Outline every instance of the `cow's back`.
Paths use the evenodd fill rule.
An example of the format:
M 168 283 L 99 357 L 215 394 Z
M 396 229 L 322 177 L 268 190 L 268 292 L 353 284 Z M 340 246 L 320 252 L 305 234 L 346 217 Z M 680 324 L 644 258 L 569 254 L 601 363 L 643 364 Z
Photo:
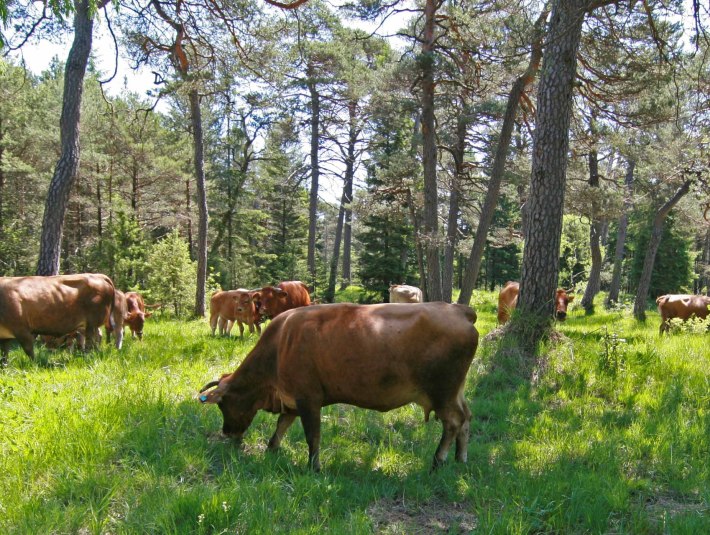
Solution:
M 287 292 L 288 296 L 286 300 L 287 302 L 288 309 L 296 308 L 311 305 L 311 300 L 307 285 L 305 283 L 298 281 L 285 281 L 278 284 L 277 286 Z
M 404 285 L 394 285 L 389 288 L 390 303 L 419 303 L 423 302 L 423 293 L 421 289 L 414 286 Z
M 75 330 L 96 329 L 104 323 L 113 305 L 114 297 L 114 287 L 110 278 L 101 274 L 76 274 L 78 275 L 16 277 L 4 278 L 0 283 L 0 330 L 11 330 L 25 333 L 53 335 L 63 335 Z
M 445 400 L 459 394 L 478 343 L 478 333 L 474 326 L 476 313 L 468 307 L 443 303 L 409 304 L 355 305 L 351 304 L 319 305 L 287 311 L 274 320 L 266 331 L 277 330 L 275 346 L 278 390 L 287 403 L 294 403 L 301 395 L 320 397 L 323 405 L 341 402 L 378 410 L 388 410 L 412 402 L 420 404 L 427 414 Z

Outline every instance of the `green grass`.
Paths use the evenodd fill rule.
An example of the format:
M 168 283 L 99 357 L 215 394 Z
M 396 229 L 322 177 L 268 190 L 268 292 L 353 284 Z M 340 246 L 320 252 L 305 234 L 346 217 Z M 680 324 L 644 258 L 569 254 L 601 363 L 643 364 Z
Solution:
M 288 433 L 278 455 L 263 452 L 277 418 L 260 412 L 239 450 L 221 436 L 220 411 L 198 404 L 193 397 L 201 385 L 236 367 L 256 341 L 256 337 L 211 338 L 207 321 L 148 320 L 143 343 L 128 339 L 122 352 L 107 347 L 87 354 L 40 350 L 34 363 L 16 348 L 0 379 L 0 533 L 462 533 L 710 533 L 710 338 L 706 333 L 658 337 L 658 315 L 650 311 L 646 324 L 635 323 L 629 311 L 605 312 L 601 304 L 593 317 L 574 307 L 561 330 L 567 338 L 545 351 L 544 364 L 529 382 L 515 373 L 515 357 L 498 350 L 495 342 L 482 342 L 469 375 L 467 395 L 474 414 L 467 466 L 451 462 L 433 474 L 428 470 L 441 430 L 436 420 L 424 425 L 421 411 L 412 405 L 384 414 L 341 405 L 323 410 L 322 474 L 312 475 L 306 468 L 307 448 L 298 422 Z M 495 294 L 477 292 L 474 297 L 482 336 L 495 327 Z

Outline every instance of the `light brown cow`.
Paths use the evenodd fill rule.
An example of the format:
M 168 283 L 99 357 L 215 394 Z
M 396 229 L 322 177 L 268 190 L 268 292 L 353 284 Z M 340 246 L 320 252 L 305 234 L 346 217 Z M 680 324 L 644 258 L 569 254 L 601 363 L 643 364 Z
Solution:
M 520 283 L 513 281 L 508 281 L 499 293 L 497 317 L 500 325 L 506 323 L 510 318 L 512 311 L 517 307 L 518 301 Z M 559 321 L 565 321 L 567 314 L 568 304 L 574 300 L 574 296 L 569 294 L 563 289 L 557 289 L 555 299 L 555 318 Z
M 456 460 L 466 462 L 471 413 L 464 397 L 466 375 L 478 344 L 478 333 L 474 326 L 476 315 L 468 306 L 438 303 L 361 305 L 349 304 L 317 305 L 289 310 L 279 315 L 265 330 L 261 338 L 236 371 L 204 386 L 198 396 L 202 403 L 217 403 L 223 415 L 223 432 L 239 442 L 259 409 L 280 414 L 275 432 L 268 444 L 269 451 L 277 449 L 284 434 L 297 416 L 301 418 L 309 449 L 309 464 L 315 471 L 319 471 L 320 411 L 323 406 L 341 402 L 379 411 L 388 411 L 412 402 L 421 406 L 427 421 L 432 410 L 443 423 L 443 435 L 434 456 L 434 467 L 444 462 L 452 442 L 456 441 Z
M 261 332 L 260 324 L 261 319 L 251 292 L 245 289 L 232 290 L 216 292 L 212 297 L 210 303 L 210 324 L 213 336 L 217 327 L 219 327 L 219 335 L 229 335 L 235 323 L 239 325 L 240 336 L 243 336 L 245 323 L 249 328 L 249 332 L 253 334 L 255 327 L 260 334 Z
M 389 288 L 389 303 L 419 303 L 423 302 L 423 293 L 421 289 L 415 286 L 400 284 L 402 285 L 391 285 Z
M 670 327 L 670 320 L 674 318 L 678 318 L 684 321 L 687 320 L 693 316 L 705 319 L 708 315 L 708 307 L 710 307 L 710 297 L 701 295 L 673 294 L 669 294 L 658 297 L 656 301 L 662 320 L 659 330 L 659 335 L 669 331 Z
M 259 303 L 259 312 L 261 316 L 273 319 L 283 312 L 291 309 L 310 305 L 311 303 L 308 286 L 302 282 L 298 281 L 284 281 L 275 286 L 267 286 L 257 291 L 251 292 L 251 296 L 254 301 Z
M 126 309 L 125 324 L 129 326 L 133 337 L 137 337 L 142 341 L 145 320 L 153 315 L 151 312 L 146 312 L 146 307 L 143 297 L 137 292 L 126 292 L 125 296 L 126 300 Z
M 59 276 L 0 277 L 0 344 L 2 348 L 2 360 L 6 363 L 10 340 L 16 339 L 27 355 L 34 358 L 33 342 L 36 335 L 48 335 L 60 337 L 75 331 L 79 332 L 79 344 L 84 350 L 87 340 L 90 347 L 96 345 L 100 340 L 99 327 L 103 325 L 110 316 L 116 329 L 123 326 L 123 317 L 116 308 L 116 293 L 113 283 L 108 276 L 100 274 L 78 274 Z M 121 348 L 122 335 L 116 337 L 116 347 Z

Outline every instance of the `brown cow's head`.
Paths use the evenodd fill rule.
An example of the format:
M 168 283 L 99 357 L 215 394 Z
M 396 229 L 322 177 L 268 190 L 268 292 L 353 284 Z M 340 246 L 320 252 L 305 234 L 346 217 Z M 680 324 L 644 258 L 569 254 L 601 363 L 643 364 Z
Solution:
M 213 381 L 204 386 L 197 395 L 200 403 L 217 404 L 223 414 L 223 426 L 222 430 L 225 435 L 234 438 L 237 442 L 241 442 L 242 438 L 252 421 L 257 411 L 254 402 L 236 388 L 231 382 L 232 374 L 224 374 L 219 381 Z M 209 390 L 212 386 L 217 388 Z
M 259 294 L 260 305 L 259 308 L 259 312 L 262 316 L 271 317 L 286 304 L 286 298 L 288 297 L 288 293 L 279 287 L 271 286 L 263 287 L 260 292 L 254 292 Z
M 568 295 L 567 291 L 563 289 L 558 289 L 556 294 L 555 309 L 555 316 L 558 321 L 565 321 L 567 313 L 568 304 L 574 300 L 574 295 Z
M 234 302 L 235 300 L 236 312 L 241 315 L 248 313 L 254 313 L 254 301 L 250 293 L 246 292 L 239 292 L 237 295 L 233 296 Z
M 137 335 L 141 341 L 143 334 L 145 319 L 151 316 L 153 313 L 146 313 L 139 310 L 134 310 L 127 315 L 124 319 L 125 323 L 130 326 L 131 330 Z

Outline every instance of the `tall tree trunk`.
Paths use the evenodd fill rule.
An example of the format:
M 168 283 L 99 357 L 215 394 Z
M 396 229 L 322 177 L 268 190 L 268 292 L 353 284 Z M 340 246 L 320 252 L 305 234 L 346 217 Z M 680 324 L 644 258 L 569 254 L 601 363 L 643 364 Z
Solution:
M 102 202 L 101 185 L 101 181 L 99 177 L 99 167 L 97 163 L 97 173 L 96 192 L 97 214 L 97 226 L 98 242 L 99 252 L 103 251 L 102 250 L 103 240 L 103 211 Z
M 527 87 L 533 82 L 538 71 L 542 57 L 542 42 L 544 34 L 544 25 L 549 13 L 549 7 L 547 3 L 535 24 L 535 31 L 529 63 L 524 73 L 516 79 L 509 94 L 500 134 L 491 170 L 491 175 L 471 251 L 467 262 L 458 303 L 468 305 L 477 282 L 488 233 L 495 212 L 513 132 L 520 101 Z
M 530 190 L 526 208 L 528 217 L 522 268 L 518 308 L 524 318 L 513 321 L 513 329 L 523 331 L 520 341 L 527 352 L 534 353 L 539 342 L 549 330 L 554 309 L 554 300 L 559 272 L 559 256 L 569 140 L 569 130 L 577 57 L 587 1 L 577 0 L 557 0 L 552 11 L 538 92 L 536 126 L 533 144 Z
M 189 255 L 192 260 L 195 260 L 193 237 L 192 227 L 191 202 L 190 177 L 188 176 L 185 182 L 185 194 L 186 208 L 187 230 L 187 235 L 188 247 Z
M 59 273 L 62 237 L 65 216 L 72 187 L 75 181 L 80 159 L 79 127 L 80 123 L 80 111 L 83 92 L 84 78 L 92 45 L 93 23 L 88 0 L 78 0 L 75 4 L 74 29 L 74 40 L 67 58 L 64 83 L 62 112 L 60 120 L 61 154 L 54 171 L 47 194 L 43 219 L 37 270 L 37 275 L 55 275 Z
M 596 148 L 591 149 L 588 157 L 589 167 L 589 178 L 588 183 L 592 189 L 592 196 L 590 222 L 590 237 L 591 263 L 590 272 L 584 295 L 581 301 L 581 304 L 587 314 L 593 313 L 594 309 L 593 301 L 600 288 L 602 257 L 600 241 L 603 228 L 597 191 L 600 187 L 598 154 Z M 591 123 L 591 129 L 592 137 L 596 135 L 594 122 L 595 120 L 592 116 Z
M 418 270 L 419 270 L 419 285 L 423 292 L 424 299 L 428 301 L 428 296 L 426 270 L 424 259 L 424 249 L 422 241 L 422 235 L 420 223 L 411 189 L 411 187 L 406 187 L 406 201 L 413 230 Z M 414 117 L 414 124 L 411 141 L 410 152 L 411 157 L 415 158 L 417 154 L 420 139 L 419 132 L 421 124 L 421 113 Z
M 309 79 L 307 83 L 311 99 L 311 122 L 310 153 L 311 175 L 311 185 L 309 199 L 309 224 L 308 239 L 307 266 L 311 280 L 309 281 L 315 288 L 316 274 L 316 263 L 315 259 L 318 192 L 319 186 L 319 140 L 320 118 L 320 95 L 318 91 L 312 67 L 309 65 L 308 72 Z
M 468 121 L 462 108 L 457 124 L 457 141 L 454 153 L 455 170 L 449 200 L 449 208 L 447 222 L 447 240 L 444 252 L 444 261 L 442 273 L 442 299 L 446 302 L 452 302 L 453 282 L 453 271 L 454 259 L 459 230 L 458 221 L 460 209 L 459 192 L 462 179 Z
M 341 290 L 345 289 L 351 284 L 352 274 L 351 260 L 352 254 L 352 210 L 349 203 L 345 210 L 345 216 L 343 234 L 343 252 L 342 271 Z M 352 183 L 351 181 L 348 197 L 352 201 Z
M 207 249 L 208 215 L 204 166 L 203 135 L 200 102 L 197 90 L 191 89 L 189 95 L 193 133 L 195 173 L 197 192 L 198 214 L 198 231 L 197 280 L 196 299 L 194 313 L 200 317 L 205 315 L 205 302 L 207 267 Z
M 436 12 L 438 7 L 438 0 L 426 0 L 424 12 L 425 17 L 422 48 L 419 60 L 421 72 L 421 95 L 422 122 L 424 193 L 424 247 L 426 258 L 427 301 L 442 301 L 442 286 L 439 253 L 438 218 L 437 152 L 434 107 L 435 84 L 434 77 L 435 55 L 434 49 L 435 41 L 434 29 Z
M 633 190 L 634 172 L 636 163 L 633 159 L 629 159 L 627 163 L 627 171 L 625 177 L 625 189 L 622 213 L 619 219 L 612 277 L 609 292 L 605 302 L 605 307 L 611 307 L 618 301 L 621 284 L 622 263 L 623 264 L 628 224 L 628 213 L 631 207 Z
M 645 313 L 655 258 L 659 247 L 662 235 L 664 222 L 671 210 L 680 200 L 685 195 L 689 192 L 693 180 L 686 180 L 682 186 L 677 190 L 673 197 L 662 206 L 656 213 L 654 217 L 651 235 L 648 246 L 636 296 L 633 313 L 635 318 L 640 321 L 644 321 L 646 317 Z
M 4 136 L 4 132 L 2 124 L 2 117 L 0 117 L 0 240 L 3 240 L 4 228 L 4 205 L 5 185 L 4 162 L 4 144 L 3 140 Z
M 335 297 L 335 288 L 337 280 L 337 271 L 340 255 L 340 248 L 345 220 L 345 215 L 346 207 L 352 202 L 352 186 L 354 174 L 355 162 L 355 145 L 357 141 L 358 133 L 356 122 L 357 101 L 350 101 L 348 105 L 349 115 L 349 131 L 343 191 L 340 204 L 334 240 L 333 253 L 330 264 L 330 269 L 328 285 L 324 298 L 326 302 L 333 302 Z

